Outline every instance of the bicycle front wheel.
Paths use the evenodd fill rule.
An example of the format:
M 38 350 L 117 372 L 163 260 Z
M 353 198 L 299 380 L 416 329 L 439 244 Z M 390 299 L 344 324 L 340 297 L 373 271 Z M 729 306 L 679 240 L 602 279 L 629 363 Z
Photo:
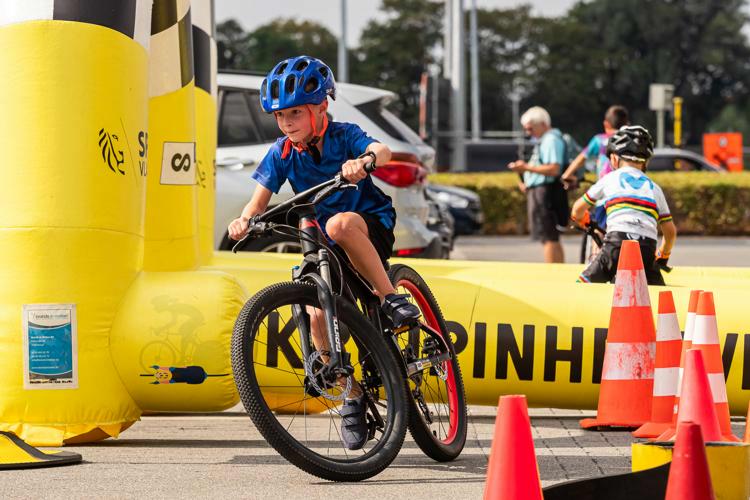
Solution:
M 397 335 L 398 344 L 407 363 L 419 359 L 442 353 L 446 346 L 451 357 L 438 366 L 425 369 L 409 377 L 410 401 L 411 405 L 409 427 L 412 437 L 425 454 L 437 461 L 450 461 L 459 456 L 466 442 L 468 422 L 464 388 L 459 363 L 440 308 L 427 284 L 417 272 L 408 266 L 398 264 L 391 267 L 389 276 L 398 293 L 411 295 L 410 301 L 420 309 L 424 323 L 441 336 L 442 342 L 420 329 Z
M 368 402 L 367 419 L 371 438 L 360 451 L 347 449 L 342 442 L 340 408 L 347 384 L 335 384 L 322 394 L 312 385 L 304 367 L 304 351 L 308 350 L 314 358 L 315 347 L 302 350 L 302 341 L 292 311 L 292 306 L 300 306 L 303 321 L 310 322 L 306 307 L 320 308 L 316 288 L 308 284 L 282 283 L 263 289 L 245 304 L 235 324 L 232 341 L 232 366 L 239 393 L 246 410 L 260 433 L 283 457 L 302 470 L 324 479 L 336 481 L 358 481 L 377 475 L 392 462 L 403 444 L 408 416 L 406 387 L 395 351 L 354 306 L 336 295 L 335 304 L 341 340 L 354 368 L 353 380 L 366 394 Z M 307 361 L 320 363 L 319 357 Z

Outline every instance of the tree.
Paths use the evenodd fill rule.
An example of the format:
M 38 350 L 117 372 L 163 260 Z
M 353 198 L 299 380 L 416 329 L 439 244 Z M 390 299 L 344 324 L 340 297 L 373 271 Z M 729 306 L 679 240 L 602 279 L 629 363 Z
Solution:
M 382 0 L 382 11 L 388 18 L 384 21 L 370 21 L 361 37 L 361 45 L 354 55 L 355 60 L 350 69 L 351 78 L 354 82 L 390 90 L 398 95 L 399 99 L 392 107 L 411 127 L 416 128 L 418 120 L 418 112 L 419 84 L 422 73 L 427 70 L 430 64 L 437 62 L 434 49 L 442 37 L 442 26 L 443 4 L 428 0 Z
M 337 38 L 322 25 L 309 21 L 299 21 L 292 19 L 277 19 L 246 34 L 235 20 L 226 21 L 217 25 L 217 41 L 220 68 L 242 69 L 269 72 L 276 63 L 283 59 L 303 54 L 321 59 L 330 65 L 335 74 L 337 59 Z
M 543 35 L 542 42 L 546 47 L 544 59 L 539 66 L 539 81 L 532 98 L 537 103 L 547 106 L 557 124 L 581 135 L 586 124 L 595 126 L 587 135 L 597 130 L 605 108 L 612 103 L 620 103 L 630 107 L 632 120 L 654 127 L 654 114 L 648 110 L 648 88 L 651 83 L 671 83 L 675 85 L 675 94 L 684 98 L 684 124 L 686 139 L 698 142 L 708 123 L 730 102 L 747 100 L 749 91 L 747 82 L 750 75 L 750 49 L 742 30 L 749 17 L 743 12 L 744 0 L 685 0 L 680 2 L 649 0 L 595 0 L 576 4 L 564 19 L 551 23 Z
M 223 69 L 236 69 L 239 56 L 242 53 L 247 34 L 238 22 L 232 18 L 216 25 L 216 34 L 218 61 L 218 68 Z

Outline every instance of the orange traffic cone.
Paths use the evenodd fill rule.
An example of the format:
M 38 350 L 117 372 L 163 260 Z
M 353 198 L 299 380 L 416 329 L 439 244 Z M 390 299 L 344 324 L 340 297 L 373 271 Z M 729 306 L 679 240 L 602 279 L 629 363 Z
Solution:
M 745 428 L 744 439 L 742 440 L 746 443 L 750 444 L 750 405 L 749 405 L 746 419 Z
M 615 284 L 612 308 L 603 365 L 597 415 L 596 419 L 582 419 L 579 424 L 584 428 L 608 426 L 623 427 L 638 427 L 648 421 L 651 413 L 651 399 L 654 382 L 655 332 L 646 279 L 638 242 L 629 240 L 622 243 Z
M 500 397 L 495 425 L 484 495 L 484 500 L 542 500 L 542 493 L 525 395 L 508 395 Z
M 651 420 L 632 433 L 634 437 L 643 438 L 657 437 L 672 426 L 673 419 L 675 394 L 677 394 L 677 384 L 682 342 L 681 334 L 671 291 L 661 291 L 659 295 L 658 315 L 656 333 L 656 356 L 651 414 Z
M 677 426 L 671 428 L 656 439 L 660 441 L 673 440 L 680 423 L 690 421 L 701 426 L 703 438 L 707 441 L 722 441 L 722 435 L 711 393 L 711 388 L 702 353 L 697 349 L 691 349 L 687 351 L 681 400 L 677 420 Z
M 669 475 L 665 500 L 711 500 L 715 499 L 712 487 L 704 444 L 700 426 L 692 422 L 682 422 L 679 426 L 678 438 L 675 443 Z
M 678 409 L 683 374 L 685 363 L 685 357 L 687 350 L 691 348 L 694 331 L 695 319 L 699 297 L 702 290 L 692 290 L 689 299 L 688 311 L 686 319 L 684 335 L 681 352 L 677 384 L 677 391 L 675 399 L 673 415 L 673 426 L 676 425 L 676 421 Z
M 694 336 L 695 324 L 695 319 L 698 303 L 702 290 L 692 290 L 689 299 L 688 311 L 686 319 L 684 335 L 681 352 L 679 373 L 678 371 L 677 391 L 674 404 L 672 423 L 669 429 L 656 438 L 662 440 L 674 439 L 676 431 L 679 406 L 686 355 L 687 351 L 692 348 L 692 341 Z
M 732 434 L 729 409 L 721 351 L 719 343 L 718 332 L 713 296 L 712 292 L 702 292 L 699 297 L 695 321 L 695 329 L 693 335 L 692 348 L 700 350 L 703 354 L 717 416 L 718 418 L 724 440 L 739 442 L 738 438 Z

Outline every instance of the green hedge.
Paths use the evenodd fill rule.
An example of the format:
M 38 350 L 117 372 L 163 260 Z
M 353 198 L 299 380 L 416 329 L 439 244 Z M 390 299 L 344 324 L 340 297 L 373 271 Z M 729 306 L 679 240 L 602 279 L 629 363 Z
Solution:
M 649 173 L 650 178 L 662 187 L 680 234 L 719 235 L 750 235 L 750 172 L 734 174 L 696 173 L 663 173 Z M 459 174 L 443 173 L 430 176 L 431 182 L 463 187 L 477 192 L 480 196 L 485 216 L 484 234 L 523 234 L 527 232 L 525 195 L 517 188 L 518 175 L 507 173 L 473 173 Z M 580 190 L 570 195 L 570 205 L 584 192 Z

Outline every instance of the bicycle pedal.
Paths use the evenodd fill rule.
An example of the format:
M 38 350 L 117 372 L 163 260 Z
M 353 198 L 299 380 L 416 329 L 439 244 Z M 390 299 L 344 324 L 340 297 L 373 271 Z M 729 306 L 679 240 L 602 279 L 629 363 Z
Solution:
M 393 333 L 397 335 L 405 332 L 409 331 L 411 327 L 410 325 L 401 325 L 403 326 L 394 329 L 393 332 Z

